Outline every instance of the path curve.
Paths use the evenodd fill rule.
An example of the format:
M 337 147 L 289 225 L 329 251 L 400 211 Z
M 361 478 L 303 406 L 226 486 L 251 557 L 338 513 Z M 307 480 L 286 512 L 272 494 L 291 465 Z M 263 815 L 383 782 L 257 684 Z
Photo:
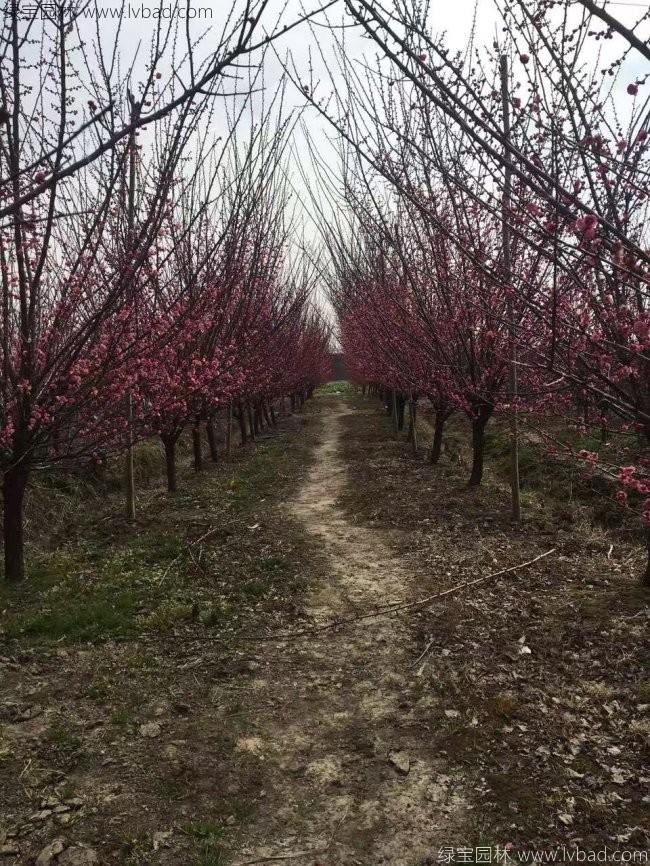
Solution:
M 277 648 L 283 662 L 281 673 L 265 686 L 269 705 L 278 708 L 258 720 L 261 752 L 278 767 L 273 775 L 274 799 L 284 804 L 267 825 L 263 845 L 249 846 L 242 853 L 241 862 L 288 853 L 299 866 L 414 866 L 436 862 L 438 848 L 457 841 L 463 802 L 440 762 L 427 759 L 420 726 L 412 725 L 414 711 L 421 718 L 422 708 L 412 704 L 414 652 L 405 622 L 398 617 L 381 617 L 335 632 L 323 632 Z M 321 544 L 329 565 L 329 577 L 312 589 L 306 610 L 318 623 L 364 611 L 395 598 L 409 597 L 409 580 L 401 564 L 377 531 L 357 526 L 336 504 L 346 482 L 346 466 L 340 451 L 344 417 L 355 410 L 341 400 L 322 417 L 323 431 L 311 471 L 289 510 Z

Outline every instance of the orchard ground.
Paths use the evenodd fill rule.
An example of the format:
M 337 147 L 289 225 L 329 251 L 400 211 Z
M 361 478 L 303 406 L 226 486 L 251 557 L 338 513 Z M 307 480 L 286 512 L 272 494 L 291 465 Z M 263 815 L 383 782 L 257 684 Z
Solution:
M 139 451 L 139 515 L 135 526 L 122 519 L 119 486 L 110 468 L 103 478 L 44 476 L 30 500 L 31 576 L 24 586 L 2 590 L 0 733 L 0 865 L 41 863 L 215 866 L 284 861 L 305 866 L 419 866 L 438 862 L 440 849 L 499 846 L 550 848 L 561 844 L 644 852 L 648 848 L 650 697 L 647 675 L 648 592 L 638 585 L 643 545 L 602 513 L 602 496 L 589 497 L 590 483 L 550 464 L 532 436 L 523 449 L 525 523 L 518 529 L 509 523 L 503 433 L 497 426 L 489 438 L 486 480 L 482 489 L 466 489 L 465 431 L 452 419 L 442 461 L 430 467 L 423 451 L 431 436 L 425 413 L 418 423 L 422 449 L 418 457 L 394 434 L 378 400 L 363 397 L 346 383 L 332 383 L 272 432 L 203 473 L 181 475 L 178 494 L 170 497 L 158 480 L 163 468 L 157 449 L 147 444 Z M 550 550 L 554 553 L 528 566 L 420 605 L 355 621 L 390 602 L 407 603 L 528 561 Z

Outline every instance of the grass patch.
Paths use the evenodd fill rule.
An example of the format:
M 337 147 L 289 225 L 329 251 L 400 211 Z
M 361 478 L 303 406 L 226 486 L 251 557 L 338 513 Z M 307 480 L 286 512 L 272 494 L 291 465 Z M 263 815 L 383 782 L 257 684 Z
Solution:
M 195 866 L 226 866 L 226 852 L 223 842 L 227 834 L 227 827 L 219 821 L 198 821 L 190 824 L 185 828 L 185 832 L 195 841 L 196 857 Z
M 254 670 L 247 661 L 251 643 L 242 644 L 240 636 L 282 629 L 302 611 L 302 595 L 318 571 L 319 550 L 282 505 L 292 494 L 310 464 L 322 401 L 310 401 L 299 414 L 282 418 L 277 427 L 198 474 L 192 471 L 188 453 L 179 449 L 178 494 L 167 494 L 156 442 L 136 459 L 140 468 L 136 522 L 125 520 L 118 472 L 111 478 L 111 462 L 96 477 L 41 477 L 28 505 L 28 579 L 17 588 L 0 583 L 0 655 L 22 660 L 2 673 L 8 725 L 22 724 L 35 735 L 0 739 L 0 811 L 19 826 L 65 777 L 74 778 L 85 802 L 85 790 L 99 786 L 110 792 L 99 811 L 74 806 L 75 832 L 100 849 L 102 860 L 121 849 L 121 862 L 141 866 L 159 860 L 152 853 L 152 834 L 175 823 L 180 813 L 201 818 L 188 837 L 174 834 L 163 843 L 172 862 L 209 866 L 225 864 L 229 833 L 253 816 L 252 803 L 260 787 L 260 766 L 232 754 L 238 737 L 254 729 L 256 695 L 246 688 Z M 21 854 L 32 863 L 44 843 L 36 833 Z M 160 718 L 160 738 L 140 736 L 139 725 Z M 63 527 L 53 502 L 67 517 Z M 232 791 L 240 792 L 241 802 L 231 801 Z M 13 782 L 27 768 L 20 786 Z
M 133 615 L 137 604 L 135 594 L 129 590 L 112 593 L 106 588 L 91 593 L 77 592 L 78 586 L 71 580 L 59 585 L 62 591 L 44 601 L 51 608 L 37 612 L 8 609 L 3 620 L 3 631 L 8 638 L 30 638 L 36 641 L 57 642 L 62 640 L 73 643 L 84 642 L 94 642 L 112 637 L 125 637 L 133 631 L 134 623 Z M 34 606 L 38 606 L 38 598 L 31 601 Z
M 354 384 L 346 380 L 337 380 L 319 386 L 316 392 L 316 396 L 350 395 L 356 394 L 358 390 Z
M 178 624 L 191 621 L 195 615 L 195 607 L 190 603 L 184 603 L 171 600 L 164 600 L 153 612 L 144 619 L 143 624 L 146 629 L 156 631 L 170 631 Z
M 298 589 L 296 563 L 261 534 L 257 515 L 260 506 L 282 495 L 296 479 L 296 466 L 308 460 L 309 444 L 281 434 L 276 439 L 260 442 L 252 453 L 243 449 L 229 462 L 201 474 L 181 476 L 182 490 L 173 498 L 160 489 L 140 493 L 138 522 L 132 526 L 118 516 L 121 503 L 119 495 L 108 502 L 114 512 L 87 514 L 88 500 L 78 503 L 77 517 L 65 543 L 52 550 L 38 552 L 30 558 L 28 579 L 18 588 L 0 583 L 0 639 L 30 643 L 94 643 L 131 638 L 143 631 L 166 633 L 192 625 L 225 626 L 236 611 L 238 604 L 218 604 L 196 592 L 197 581 L 213 583 L 220 579 L 225 594 L 254 604 L 274 595 L 284 579 L 290 589 Z M 209 525 L 211 529 L 209 545 L 193 548 L 193 537 L 201 536 Z M 308 417 L 291 421 L 302 426 L 312 420 Z
M 51 764 L 65 772 L 69 772 L 86 765 L 89 757 L 85 750 L 80 736 L 65 725 L 59 723 L 51 726 L 46 733 L 43 743 L 40 748 L 42 754 Z
M 223 823 L 219 821 L 197 821 L 189 824 L 184 830 L 189 836 L 202 842 L 207 840 L 211 843 L 223 840 L 226 834 L 227 830 Z
M 111 724 L 125 729 L 134 723 L 134 719 L 132 713 L 125 707 L 118 707 L 111 713 L 110 720 Z

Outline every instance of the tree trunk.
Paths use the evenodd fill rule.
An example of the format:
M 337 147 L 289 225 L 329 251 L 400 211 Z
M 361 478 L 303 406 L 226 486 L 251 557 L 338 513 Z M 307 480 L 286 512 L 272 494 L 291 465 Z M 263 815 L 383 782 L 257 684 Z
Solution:
M 3 527 L 5 579 L 10 582 L 18 582 L 23 580 L 25 576 L 24 557 L 24 496 L 28 477 L 28 473 L 23 468 L 15 468 L 7 471 L 4 476 L 3 483 L 3 496 L 4 514 Z
M 176 450 L 177 436 L 161 436 L 165 453 L 165 459 L 167 483 L 168 492 L 177 492 L 176 454 Z
M 409 406 L 409 424 L 408 439 L 411 443 L 414 455 L 417 455 L 418 449 L 417 428 L 416 424 L 417 416 L 417 400 L 411 397 L 408 402 Z
M 219 457 L 213 418 L 209 418 L 206 423 L 206 429 L 207 437 L 211 459 L 214 463 L 219 463 Z
M 641 581 L 643 586 L 650 587 L 650 528 L 646 532 L 646 548 L 647 552 L 646 567 Z
M 484 460 L 485 428 L 491 414 L 484 409 L 480 409 L 477 417 L 472 422 L 472 439 L 473 457 L 472 468 L 468 484 L 470 487 L 480 485 L 483 477 Z
M 227 457 L 230 457 L 232 450 L 232 422 L 233 408 L 232 403 L 229 403 L 226 410 L 226 422 L 225 445 Z
M 251 441 L 255 442 L 256 438 L 256 434 L 254 418 L 254 411 L 250 404 L 247 405 L 248 424 Z
M 397 399 L 397 427 L 398 431 L 402 431 L 404 427 L 405 407 L 405 401 L 403 396 L 399 395 Z
M 133 408 L 132 395 L 129 391 L 127 398 L 127 409 L 128 443 L 125 464 L 125 507 L 127 519 L 131 520 L 135 520 L 136 512 L 135 486 L 134 455 L 133 430 Z
M 444 425 L 449 416 L 446 410 L 442 409 L 437 409 L 435 413 L 435 421 L 434 434 L 430 456 L 430 464 L 436 464 L 439 460 L 442 449 Z
M 271 423 L 273 427 L 277 427 L 277 420 L 273 404 L 273 402 L 271 402 L 269 406 L 269 408 L 271 419 Z
M 244 446 L 247 444 L 247 435 L 246 420 L 243 405 L 240 400 L 238 407 L 237 417 L 240 429 L 241 441 L 241 445 Z
M 291 414 L 295 413 L 296 409 L 296 399 L 294 394 L 292 394 L 290 399 L 291 407 Z
M 203 471 L 203 462 L 201 436 L 200 425 L 197 421 L 192 430 L 193 451 L 194 463 L 194 469 L 197 473 Z

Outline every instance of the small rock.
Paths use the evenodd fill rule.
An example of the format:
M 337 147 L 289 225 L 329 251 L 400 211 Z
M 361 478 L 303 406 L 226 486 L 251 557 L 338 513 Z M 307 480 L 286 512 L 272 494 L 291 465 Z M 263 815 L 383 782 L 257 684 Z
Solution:
M 20 853 L 19 848 L 13 843 L 7 843 L 0 845 L 0 856 L 8 856 L 15 855 Z
M 410 770 L 410 760 L 409 756 L 406 752 L 398 751 L 390 751 L 388 757 L 388 759 L 392 766 L 402 775 L 407 775 Z
M 153 722 L 148 722 L 150 723 L 145 723 L 140 726 L 139 731 L 140 735 L 144 737 L 151 738 L 156 738 L 162 733 L 162 729 L 159 723 Z
M 80 846 L 75 846 L 67 849 L 64 852 L 59 858 L 57 862 L 57 866 L 98 866 L 99 862 L 99 858 L 97 852 L 93 849 Z
M 171 830 L 167 831 L 158 831 L 153 833 L 152 838 L 153 850 L 156 851 L 163 847 L 168 847 L 168 841 L 172 834 Z
M 17 713 L 15 721 L 19 723 L 33 719 L 40 715 L 43 711 L 42 707 L 38 705 L 32 705 L 34 706 L 27 707 Z
M 35 866 L 50 866 L 56 856 L 60 854 L 64 851 L 66 844 L 66 840 L 62 837 L 60 837 L 55 839 L 44 848 L 42 849 L 35 862 Z
M 227 826 L 232 826 L 236 823 L 236 819 L 234 815 L 229 815 L 226 820 L 226 822 L 225 822 Z
M 457 710 L 451 709 L 447 709 L 449 710 L 445 710 L 445 716 L 450 719 L 455 718 L 459 718 L 461 713 Z
M 559 819 L 564 825 L 569 826 L 573 824 L 574 819 L 572 815 L 568 813 L 560 813 L 558 816 Z

